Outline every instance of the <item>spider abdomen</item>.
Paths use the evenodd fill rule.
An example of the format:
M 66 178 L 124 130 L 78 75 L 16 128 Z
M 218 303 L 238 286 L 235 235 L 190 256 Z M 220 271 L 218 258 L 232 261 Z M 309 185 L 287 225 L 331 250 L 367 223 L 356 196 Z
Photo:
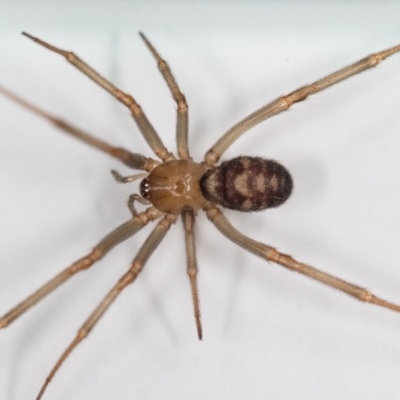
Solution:
M 276 207 L 280 205 L 287 200 L 291 193 L 293 186 L 292 178 L 287 169 L 277 162 L 272 160 L 268 160 L 258 157 L 241 156 L 225 162 L 219 166 L 209 170 L 204 174 L 200 181 L 200 187 L 205 198 L 210 201 L 221 205 L 227 208 L 240 211 L 259 211 L 267 208 Z

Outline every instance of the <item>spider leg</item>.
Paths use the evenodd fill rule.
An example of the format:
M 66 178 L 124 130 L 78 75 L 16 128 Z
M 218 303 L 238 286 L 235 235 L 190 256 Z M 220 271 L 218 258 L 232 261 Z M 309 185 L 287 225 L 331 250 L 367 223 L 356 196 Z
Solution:
M 0 86 L 0 93 L 27 109 L 47 120 L 61 130 L 95 148 L 108 154 L 113 157 L 118 159 L 131 168 L 149 171 L 158 163 L 150 158 L 147 158 L 140 154 L 136 153 L 132 153 L 126 149 L 112 146 L 105 142 L 91 135 L 63 120 L 52 115 L 37 107 L 6 89 Z
M 148 174 L 147 173 L 143 173 L 134 175 L 127 176 L 125 177 L 123 176 L 115 170 L 111 170 L 111 173 L 117 182 L 124 183 L 129 183 L 135 181 L 139 179 L 142 179 L 148 176 Z
M 261 122 L 271 117 L 289 109 L 293 103 L 305 100 L 308 96 L 314 94 L 365 70 L 373 67 L 377 65 L 386 58 L 400 51 L 400 45 L 398 45 L 375 54 L 372 54 L 365 58 L 325 77 L 315 82 L 302 87 L 296 90 L 269 103 L 258 110 L 252 113 L 237 123 L 224 134 L 218 140 L 205 155 L 205 161 L 208 166 L 213 167 L 225 151 L 244 133 Z
M 400 306 L 377 297 L 367 290 L 363 288 L 321 271 L 306 264 L 297 261 L 290 256 L 279 252 L 274 248 L 253 240 L 236 230 L 217 207 L 213 206 L 209 206 L 206 210 L 208 217 L 220 232 L 230 240 L 246 250 L 268 261 L 272 261 L 286 268 L 304 275 L 333 288 L 341 291 L 361 301 L 374 304 L 400 313 Z
M 168 152 L 156 131 L 138 104 L 133 97 L 117 88 L 72 52 L 63 50 L 47 43 L 27 33 L 23 32 L 22 34 L 37 43 L 50 50 L 63 56 L 71 64 L 86 75 L 96 83 L 108 92 L 129 109 L 142 135 L 156 155 L 164 161 L 175 159 L 175 158 L 172 154 Z
M 187 259 L 187 273 L 189 277 L 191 286 L 192 295 L 195 317 L 198 336 L 201 341 L 203 334 L 202 330 L 201 318 L 197 280 L 198 271 L 195 252 L 195 243 L 194 230 L 195 214 L 193 210 L 187 208 L 182 210 L 182 218 L 185 234 L 185 239 Z
M 99 242 L 88 255 L 78 260 L 65 269 L 20 303 L 0 318 L 0 329 L 7 326 L 22 314 L 78 272 L 87 269 L 106 254 L 117 245 L 135 234 L 150 221 L 160 218 L 164 214 L 153 207 L 149 208 L 135 217 L 118 227 Z
M 128 203 L 128 207 L 131 212 L 133 217 L 134 217 L 138 214 L 136 209 L 134 206 L 134 202 L 137 201 L 142 204 L 145 205 L 149 205 L 152 203 L 149 201 L 144 199 L 144 198 L 137 194 L 132 194 L 129 196 Z
M 178 216 L 170 214 L 166 214 L 153 230 L 144 243 L 133 261 L 129 270 L 123 275 L 95 309 L 79 330 L 75 338 L 61 356 L 47 377 L 38 395 L 36 400 L 40 400 L 48 385 L 55 374 L 66 359 L 73 350 L 83 339 L 87 337 L 93 328 L 108 308 L 114 301 L 117 297 L 128 285 L 134 281 L 143 268 L 148 259 L 160 243 L 165 236 L 171 224 L 177 220 Z
M 140 35 L 157 62 L 159 69 L 169 88 L 173 98 L 177 105 L 177 114 L 176 137 L 179 158 L 185 160 L 190 160 L 191 158 L 189 154 L 188 143 L 188 107 L 186 100 L 177 83 L 167 62 L 163 60 L 157 51 L 144 34 L 140 32 Z
M 138 214 L 136 209 L 134 206 L 134 202 L 137 201 L 142 204 L 146 205 L 150 205 L 152 203 L 149 201 L 144 199 L 144 198 L 137 194 L 131 194 L 129 197 L 128 203 L 128 207 L 131 212 L 131 213 L 134 218 Z M 148 174 L 140 174 L 124 177 L 114 170 L 110 171 L 114 177 L 118 182 L 123 183 L 129 183 L 139 179 L 144 178 L 148 176 Z

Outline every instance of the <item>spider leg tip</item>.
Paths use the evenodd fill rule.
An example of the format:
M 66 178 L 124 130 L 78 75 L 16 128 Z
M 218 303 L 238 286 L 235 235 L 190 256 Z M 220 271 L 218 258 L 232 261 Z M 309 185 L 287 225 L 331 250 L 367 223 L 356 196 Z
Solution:
M 145 34 L 141 31 L 139 31 L 139 34 L 142 39 L 148 47 L 150 47 L 150 43 L 148 39 Z
M 37 38 L 30 34 L 24 31 L 22 31 L 21 34 L 26 37 L 32 40 L 37 42 L 38 40 Z
M 113 176 L 115 180 L 120 182 L 122 178 L 122 176 L 115 170 L 111 170 L 110 172 L 112 176 Z
M 203 332 L 201 328 L 199 328 L 197 334 L 198 332 L 198 338 L 200 342 L 203 341 Z

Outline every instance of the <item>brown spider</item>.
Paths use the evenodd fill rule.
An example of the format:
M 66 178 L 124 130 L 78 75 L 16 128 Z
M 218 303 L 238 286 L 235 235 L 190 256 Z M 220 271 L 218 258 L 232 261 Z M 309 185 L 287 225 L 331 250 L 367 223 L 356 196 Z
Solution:
M 187 260 L 187 271 L 190 281 L 198 337 L 202 340 L 202 330 L 197 283 L 197 268 L 195 252 L 194 223 L 197 210 L 203 209 L 210 220 L 223 235 L 238 245 L 258 256 L 281 265 L 348 294 L 359 300 L 375 304 L 400 313 L 400 306 L 374 296 L 367 290 L 299 262 L 269 246 L 252 240 L 235 229 L 226 218 L 218 205 L 238 211 L 258 211 L 281 205 L 290 195 L 292 188 L 292 180 L 288 171 L 279 163 L 257 157 L 241 156 L 217 165 L 221 156 L 243 133 L 264 120 L 290 108 L 293 103 L 305 100 L 308 96 L 376 65 L 387 57 L 400 51 L 400 45 L 369 56 L 318 81 L 300 88 L 271 102 L 240 121 L 219 138 L 206 154 L 203 163 L 192 162 L 188 148 L 188 106 L 167 64 L 144 35 L 140 35 L 153 55 L 177 105 L 176 137 L 179 159 L 165 148 L 160 138 L 134 98 L 118 89 L 71 52 L 62 50 L 28 34 L 23 34 L 46 48 L 63 56 L 73 65 L 106 90 L 129 109 L 147 143 L 162 162 L 118 147 L 114 147 L 47 113 L 0 87 L 2 93 L 26 108 L 45 118 L 65 132 L 118 159 L 131 168 L 146 172 L 125 177 L 113 170 L 112 174 L 118 182 L 126 183 L 141 179 L 140 194 L 132 194 L 129 198 L 128 205 L 133 218 L 118 227 L 98 243 L 89 254 L 75 262 L 11 310 L 0 319 L 0 329 L 6 327 L 24 312 L 75 274 L 90 267 L 121 242 L 132 236 L 151 221 L 160 220 L 140 249 L 129 270 L 123 275 L 89 317 L 79 330 L 77 335 L 59 359 L 46 379 L 36 399 L 41 398 L 49 383 L 61 365 L 75 347 L 87 336 L 110 305 L 127 285 L 134 281 L 148 259 L 160 243 L 171 225 L 181 216 L 185 233 Z M 139 214 L 133 205 L 135 201 L 151 206 Z

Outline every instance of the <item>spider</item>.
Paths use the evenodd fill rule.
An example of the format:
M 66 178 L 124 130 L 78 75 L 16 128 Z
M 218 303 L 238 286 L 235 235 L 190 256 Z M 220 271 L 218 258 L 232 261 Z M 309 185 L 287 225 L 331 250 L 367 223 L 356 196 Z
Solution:
M 0 92 L 29 110 L 46 119 L 64 132 L 121 161 L 127 166 L 144 172 L 124 177 L 113 169 L 111 173 L 119 183 L 129 183 L 140 179 L 140 194 L 131 194 L 127 205 L 133 217 L 118 227 L 99 242 L 90 253 L 76 261 L 0 318 L 0 329 L 4 328 L 47 295 L 77 273 L 89 268 L 120 243 L 132 236 L 151 221 L 159 221 L 138 252 L 129 269 L 112 288 L 84 323 L 73 340 L 58 360 L 42 385 L 36 400 L 41 399 L 49 383 L 68 356 L 82 340 L 86 338 L 111 304 L 125 288 L 135 280 L 149 258 L 163 239 L 171 225 L 175 223 L 180 216 L 183 222 L 187 259 L 187 272 L 190 283 L 198 338 L 202 340 L 203 335 L 197 284 L 198 271 L 195 252 L 194 224 L 197 211 L 203 210 L 214 226 L 227 238 L 246 250 L 262 258 L 309 277 L 364 302 L 371 303 L 400 313 L 400 306 L 377 297 L 365 289 L 300 262 L 272 247 L 249 238 L 234 228 L 225 216 L 220 206 L 230 209 L 244 212 L 257 211 L 279 206 L 289 198 L 293 185 L 291 176 L 285 167 L 275 161 L 259 157 L 241 156 L 218 164 L 223 153 L 244 133 L 263 121 L 290 108 L 292 104 L 304 100 L 309 96 L 378 64 L 387 57 L 400 51 L 399 45 L 369 56 L 321 79 L 300 88 L 267 104 L 240 121 L 221 136 L 205 155 L 204 160 L 199 163 L 192 160 L 188 147 L 188 105 L 169 67 L 143 33 L 139 34 L 153 56 L 177 106 L 176 127 L 177 157 L 166 149 L 161 139 L 134 98 L 113 85 L 72 52 L 60 49 L 29 34 L 22 34 L 51 51 L 59 54 L 128 108 L 145 140 L 156 155 L 161 161 L 108 144 L 60 119 L 53 116 L 1 87 Z M 135 202 L 150 206 L 144 212 L 137 212 Z

